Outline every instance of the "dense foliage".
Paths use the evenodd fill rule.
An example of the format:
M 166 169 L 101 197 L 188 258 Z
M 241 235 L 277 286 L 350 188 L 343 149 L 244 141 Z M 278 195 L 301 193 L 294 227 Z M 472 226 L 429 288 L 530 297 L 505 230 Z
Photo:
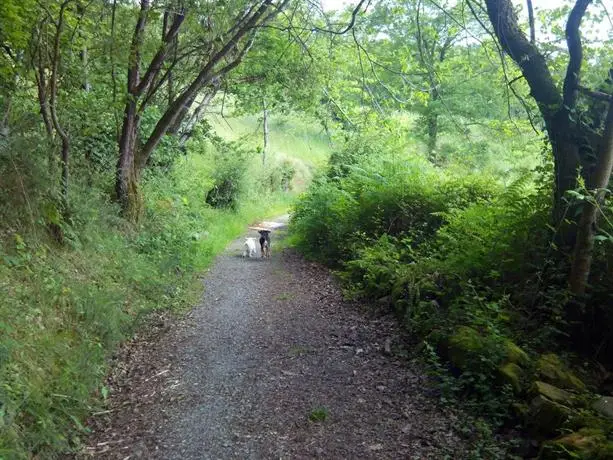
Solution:
M 438 169 L 413 150 L 413 143 L 387 145 L 371 141 L 379 136 L 361 133 L 359 139 L 350 139 L 332 154 L 332 159 L 343 159 L 343 173 L 339 175 L 339 165 L 332 162 L 326 174 L 318 178 L 296 206 L 292 221 L 295 243 L 304 253 L 337 269 L 347 295 L 393 310 L 410 333 L 416 352 L 429 362 L 441 383 L 444 399 L 454 396 L 497 423 L 527 420 L 524 413 L 513 412 L 521 400 L 531 394 L 531 381 L 541 378 L 535 368 L 539 354 L 555 350 L 569 356 L 579 352 L 591 357 L 597 347 L 599 361 L 610 365 L 606 351 L 612 344 L 608 331 L 612 324 L 607 305 L 599 293 L 613 290 L 606 261 L 610 256 L 610 243 L 603 237 L 596 248 L 596 275 L 600 281 L 589 301 L 589 308 L 578 316 L 569 307 L 572 296 L 566 285 L 568 262 L 565 254 L 555 246 L 555 230 L 548 225 L 551 207 L 551 188 L 547 186 L 551 166 L 545 161 L 535 172 L 524 171 L 521 176 L 506 184 L 497 176 Z M 346 162 L 347 150 L 355 152 L 354 161 Z M 355 145 L 370 145 L 371 149 L 354 151 Z M 605 214 L 610 221 L 613 210 L 607 208 Z M 514 353 L 523 357 L 517 362 Z M 607 225 L 602 232 L 612 231 Z
M 343 111 L 346 134 L 333 150 L 329 167 L 297 204 L 292 221 L 296 245 L 306 254 L 337 269 L 348 295 L 392 310 L 411 334 L 417 355 L 425 358 L 440 384 L 443 400 L 453 396 L 503 430 L 522 425 L 523 435 L 541 440 L 563 434 L 534 451 L 510 450 L 507 454 L 538 455 L 547 458 L 611 458 L 613 433 L 606 414 L 590 414 L 589 391 L 608 394 L 611 340 L 610 292 L 613 288 L 610 268 L 612 207 L 606 193 L 593 191 L 598 187 L 606 189 L 610 173 L 605 158 L 610 158 L 611 109 L 593 99 L 570 99 L 568 86 L 582 67 L 573 61 L 573 31 L 568 29 L 570 61 L 550 56 L 543 70 L 527 69 L 517 56 L 519 43 L 528 42 L 524 35 L 512 36 L 513 14 L 497 23 L 495 17 L 509 2 L 487 2 L 487 10 L 505 51 L 518 61 L 543 117 L 547 136 L 545 142 L 529 132 L 536 107 L 519 95 L 517 78 L 507 85 L 524 107 L 509 102 L 506 108 L 491 83 L 496 77 L 508 83 L 508 76 L 482 60 L 491 42 L 485 37 L 475 49 L 465 35 L 479 36 L 470 23 L 459 29 L 455 10 L 420 2 L 382 2 L 353 36 L 357 50 L 360 81 L 379 112 L 364 116 L 357 104 Z M 585 81 L 600 77 L 602 90 L 607 93 L 606 63 L 595 57 L 585 69 Z M 560 21 L 570 15 L 570 29 L 587 2 L 577 2 L 574 9 L 541 13 L 541 20 Z M 572 106 L 552 107 L 559 95 L 545 103 L 541 93 L 565 78 L 563 96 Z M 597 141 L 585 141 L 580 160 L 572 156 L 582 130 L 591 130 Z M 470 109 L 454 106 L 468 85 L 486 101 L 472 96 Z M 602 58 L 602 50 L 589 38 L 583 50 Z M 529 120 L 505 121 L 507 114 L 521 117 L 525 108 Z M 572 390 L 563 397 L 549 392 L 550 388 Z M 577 161 L 587 168 L 577 180 Z M 375 25 L 382 23 L 386 31 L 382 40 Z M 481 24 L 488 19 L 472 10 Z M 468 80 L 458 79 L 458 72 L 472 76 Z M 358 130 L 352 120 L 364 117 Z M 562 113 L 573 110 L 567 121 Z

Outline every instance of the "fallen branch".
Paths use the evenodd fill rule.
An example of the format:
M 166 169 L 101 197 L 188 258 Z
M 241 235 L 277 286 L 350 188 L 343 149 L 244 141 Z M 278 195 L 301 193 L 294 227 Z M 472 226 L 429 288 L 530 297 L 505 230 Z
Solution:
M 170 371 L 170 369 L 166 369 L 166 370 L 161 371 L 151 377 L 148 378 L 143 381 L 146 382 L 147 382 L 151 380 L 164 374 L 165 374 Z

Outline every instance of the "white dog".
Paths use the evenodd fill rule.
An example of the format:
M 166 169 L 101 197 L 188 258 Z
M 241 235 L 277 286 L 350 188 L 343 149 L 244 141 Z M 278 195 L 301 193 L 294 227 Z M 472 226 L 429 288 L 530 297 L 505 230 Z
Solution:
M 245 239 L 243 255 L 243 257 L 250 257 L 248 258 L 256 257 L 256 238 L 254 238 L 250 237 Z

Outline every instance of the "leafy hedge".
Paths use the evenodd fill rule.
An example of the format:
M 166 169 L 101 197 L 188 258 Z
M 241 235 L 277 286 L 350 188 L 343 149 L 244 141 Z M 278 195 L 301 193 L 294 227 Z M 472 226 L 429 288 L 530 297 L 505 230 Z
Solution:
M 501 386 L 496 369 L 502 361 L 507 340 L 516 337 L 517 327 L 523 327 L 513 306 L 516 298 L 508 286 L 520 286 L 538 269 L 535 263 L 547 250 L 551 235 L 548 225 L 549 190 L 537 187 L 537 173 L 527 173 L 505 188 L 492 177 L 467 173 L 460 175 L 436 168 L 416 154 L 401 154 L 383 145 L 351 161 L 342 175 L 336 174 L 338 167 L 332 163 L 328 175 L 320 178 L 300 200 L 292 216 L 291 227 L 296 245 L 307 255 L 337 268 L 348 295 L 390 305 L 417 341 L 424 339 L 428 349 L 437 350 L 440 358 L 448 360 L 449 341 L 461 327 L 474 331 L 489 344 L 483 349 L 481 358 L 470 357 L 471 369 L 451 369 L 462 377 L 452 385 L 456 391 L 469 395 L 480 408 L 491 415 L 509 408 L 492 396 L 491 388 Z M 542 312 L 551 306 L 543 299 Z

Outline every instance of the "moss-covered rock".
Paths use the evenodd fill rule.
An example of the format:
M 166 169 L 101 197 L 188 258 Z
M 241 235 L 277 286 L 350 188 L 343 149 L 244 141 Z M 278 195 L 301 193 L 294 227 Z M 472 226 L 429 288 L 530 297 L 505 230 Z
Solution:
M 504 349 L 505 353 L 506 361 L 516 364 L 523 367 L 527 367 L 530 363 L 530 359 L 527 353 L 516 344 L 510 340 L 506 340 L 504 343 Z
M 586 388 L 585 384 L 573 373 L 568 369 L 556 354 L 551 353 L 542 355 L 537 362 L 536 366 L 537 370 L 537 373 L 541 379 L 560 388 L 569 389 L 580 391 L 584 391 Z
M 593 409 L 600 414 L 610 419 L 613 419 L 613 397 L 600 396 L 592 405 Z
M 573 395 L 566 391 L 544 382 L 538 381 L 534 382 L 532 390 L 534 395 L 541 395 L 555 402 L 570 406 L 573 402 Z
M 500 379 L 503 384 L 509 384 L 516 392 L 520 392 L 522 388 L 522 381 L 524 374 L 523 369 L 517 364 L 513 362 L 509 362 L 499 367 L 499 373 Z
M 532 391 L 534 396 L 531 402 L 525 418 L 526 425 L 532 433 L 539 435 L 548 435 L 555 434 L 560 427 L 566 422 L 572 413 L 572 395 L 564 390 L 555 387 L 544 382 L 535 382 Z
M 526 418 L 526 425 L 532 433 L 543 435 L 548 435 L 555 434 L 560 427 L 564 424 L 572 412 L 570 408 L 561 404 L 557 403 L 540 395 L 533 398 Z
M 460 370 L 466 370 L 469 366 L 470 361 L 477 355 L 483 352 L 485 348 L 485 339 L 474 329 L 467 326 L 460 326 L 452 336 L 447 340 L 448 357 L 451 363 Z
M 544 443 L 539 458 L 543 460 L 577 459 L 590 460 L 608 460 L 613 459 L 613 442 L 609 441 L 602 430 L 596 429 L 585 428 Z
M 572 414 L 572 417 L 566 427 L 573 431 L 577 431 L 583 428 L 596 428 L 601 429 L 606 432 L 613 432 L 613 423 L 611 423 L 606 419 L 596 414 L 591 411 L 582 409 Z
M 527 404 L 522 402 L 516 402 L 518 401 L 511 403 L 511 410 L 515 417 L 519 419 L 526 419 L 528 415 L 530 408 L 531 407 Z
M 558 429 L 563 426 L 568 427 L 567 421 L 571 422 L 579 413 L 586 413 L 578 407 L 583 406 L 582 397 L 577 394 L 557 387 L 548 383 L 540 381 L 535 381 L 531 389 L 532 399 L 529 410 L 525 418 L 526 424 L 534 434 L 549 435 L 556 433 Z

